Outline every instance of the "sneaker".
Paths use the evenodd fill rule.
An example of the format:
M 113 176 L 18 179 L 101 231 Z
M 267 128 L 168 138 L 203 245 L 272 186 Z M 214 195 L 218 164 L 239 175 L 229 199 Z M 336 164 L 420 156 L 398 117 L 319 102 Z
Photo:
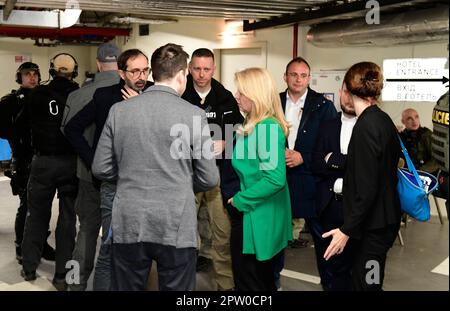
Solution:
M 23 268 L 20 273 L 22 277 L 23 277 L 25 281 L 31 281 L 36 280 L 37 276 L 36 278 L 36 271 L 29 271 L 31 272 L 25 271 Z
M 55 252 L 54 248 L 49 245 L 47 241 L 46 241 L 43 247 L 42 255 L 42 259 L 43 258 L 49 261 L 55 261 Z

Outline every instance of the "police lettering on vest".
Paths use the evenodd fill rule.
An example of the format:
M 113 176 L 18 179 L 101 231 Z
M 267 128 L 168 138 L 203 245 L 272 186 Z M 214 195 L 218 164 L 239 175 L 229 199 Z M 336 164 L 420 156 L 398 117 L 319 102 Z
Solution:
M 436 123 L 449 126 L 449 112 L 444 111 L 434 108 L 432 116 L 432 120 L 435 124 Z

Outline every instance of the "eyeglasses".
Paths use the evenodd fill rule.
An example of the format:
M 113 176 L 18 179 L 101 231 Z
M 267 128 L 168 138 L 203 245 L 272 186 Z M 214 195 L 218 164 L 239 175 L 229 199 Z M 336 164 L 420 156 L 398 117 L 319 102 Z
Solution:
M 130 73 L 132 77 L 133 78 L 135 79 L 140 77 L 142 73 L 145 76 L 149 75 L 151 71 L 151 68 L 147 67 L 142 70 L 137 69 L 129 70 L 123 70 L 126 72 Z
M 290 72 L 286 74 L 288 75 L 288 76 L 292 78 L 298 79 L 299 78 L 305 79 L 309 77 L 309 74 L 304 73 L 300 74 L 299 74 L 295 72 Z

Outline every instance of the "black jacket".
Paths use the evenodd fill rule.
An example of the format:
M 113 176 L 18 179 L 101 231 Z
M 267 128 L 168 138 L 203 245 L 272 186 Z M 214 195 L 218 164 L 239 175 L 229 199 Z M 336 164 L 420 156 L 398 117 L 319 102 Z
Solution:
M 348 146 L 347 164 L 343 188 L 344 224 L 341 228 L 342 232 L 353 238 L 359 239 L 369 230 L 385 228 L 389 225 L 399 224 L 401 213 L 399 199 L 397 191 L 397 168 L 401 150 L 396 128 L 389 116 L 375 105 L 365 109 L 358 119 L 353 129 L 352 137 Z
M 416 169 L 428 172 L 433 174 L 437 172 L 438 168 L 437 164 L 432 157 L 432 131 L 425 127 L 419 127 L 417 130 L 413 131 L 406 129 L 399 134 Z M 401 158 L 404 158 L 403 153 Z
M 215 140 L 221 139 L 226 141 L 227 146 L 223 155 L 223 158 L 230 157 L 232 149 L 232 138 L 235 133 L 230 131 L 237 124 L 243 124 L 244 119 L 239 110 L 239 108 L 235 99 L 231 92 L 226 89 L 223 85 L 213 78 L 211 84 L 211 89 L 205 99 L 205 103 L 201 104 L 201 99 L 194 87 L 192 76 L 190 73 L 187 78 L 187 79 L 186 89 L 182 96 L 182 98 L 194 105 L 204 110 L 205 110 L 209 125 L 214 124 L 218 125 L 221 130 L 222 137 L 217 137 L 217 133 L 211 132 L 211 137 Z M 217 164 L 221 174 L 221 179 L 223 174 L 222 169 L 222 160 L 217 158 Z
M 292 218 L 312 218 L 317 216 L 315 210 L 316 186 L 315 179 L 311 171 L 311 164 L 313 149 L 316 142 L 320 124 L 324 121 L 337 117 L 337 112 L 332 102 L 327 99 L 321 94 L 316 92 L 308 87 L 308 90 L 303 111 L 301 118 L 294 149 L 302 154 L 304 163 L 296 167 L 287 169 L 287 177 L 291 198 Z M 284 112 L 286 107 L 287 91 L 280 93 L 281 104 Z
M 79 88 L 76 82 L 61 77 L 57 77 L 48 84 L 39 86 L 34 88 L 27 102 L 27 108 L 30 115 L 32 134 L 32 140 L 33 148 L 36 153 L 47 155 L 74 154 L 74 152 L 71 146 L 64 136 L 60 129 L 67 97 L 73 91 Z
M 64 129 L 64 133 L 65 135 L 88 168 L 90 168 L 94 157 L 97 144 L 100 137 L 111 107 L 115 104 L 124 100 L 121 91 L 125 83 L 122 79 L 119 83 L 114 85 L 97 89 L 94 94 L 92 100 L 67 123 Z M 96 129 L 94 136 L 93 144 L 91 147 L 84 136 L 84 129 L 95 122 Z M 153 84 L 153 82 L 147 81 L 146 89 Z
M 182 96 L 182 98 L 194 105 L 204 110 L 205 110 L 209 124 L 215 124 L 221 127 L 222 133 L 222 139 L 225 140 L 225 125 L 228 124 L 232 125 L 241 124 L 244 119 L 240 112 L 236 101 L 231 92 L 224 88 L 225 87 L 213 78 L 211 82 L 211 90 L 206 97 L 204 104 L 201 104 L 201 99 L 194 87 L 192 76 L 189 73 L 187 80 L 186 89 Z
M 312 171 L 317 179 L 316 187 L 317 191 L 316 200 L 316 210 L 318 217 L 335 199 L 335 194 L 333 189 L 336 179 L 344 177 L 347 155 L 341 154 L 340 141 L 340 136 L 342 123 L 341 118 L 341 113 L 339 113 L 339 117 L 322 123 L 319 129 L 317 140 L 312 158 Z M 325 156 L 331 152 L 332 154 L 326 163 L 325 161 Z
M 28 163 L 31 162 L 32 153 L 31 138 L 31 133 L 29 116 L 25 109 L 26 102 L 31 93 L 32 89 L 20 88 L 1 98 L 0 103 L 0 137 L 8 140 L 11 148 L 13 157 L 16 161 Z

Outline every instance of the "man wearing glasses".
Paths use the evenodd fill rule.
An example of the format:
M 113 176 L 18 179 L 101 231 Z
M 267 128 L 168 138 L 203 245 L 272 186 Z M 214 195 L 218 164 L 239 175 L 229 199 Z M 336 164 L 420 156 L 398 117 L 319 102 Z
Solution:
M 328 100 L 322 95 L 309 88 L 311 78 L 309 65 L 306 60 L 300 57 L 296 57 L 287 64 L 284 78 L 288 89 L 280 94 L 282 106 L 287 120 L 291 125 L 287 143 L 286 154 L 287 176 L 291 197 L 292 219 L 304 218 L 314 240 L 320 238 L 320 234 L 315 235 L 316 223 L 315 199 L 316 191 L 315 179 L 311 170 L 312 153 L 318 132 L 320 123 L 337 117 L 337 112 L 332 102 Z M 298 238 L 289 244 L 292 248 L 306 247 L 307 241 L 300 238 L 300 232 Z M 283 265 L 283 258 L 275 268 L 276 278 Z
M 144 90 L 154 83 L 147 80 L 150 73 L 150 69 L 147 56 L 141 51 L 137 49 L 131 49 L 123 52 L 119 57 L 117 62 L 120 76 L 121 79 L 119 83 L 111 86 L 97 89 L 93 96 L 92 100 L 66 124 L 64 133 L 88 168 L 91 168 L 97 144 L 101 134 L 110 109 L 114 104 L 140 94 Z M 94 277 L 94 290 L 110 290 L 111 278 L 111 241 L 108 236 L 111 219 L 112 205 L 116 189 L 116 180 L 111 180 L 102 182 L 100 187 L 100 182 L 93 177 L 94 182 L 100 188 L 102 225 L 102 243 L 96 265 Z M 84 130 L 93 123 L 96 128 L 92 146 L 89 144 L 83 135 Z

